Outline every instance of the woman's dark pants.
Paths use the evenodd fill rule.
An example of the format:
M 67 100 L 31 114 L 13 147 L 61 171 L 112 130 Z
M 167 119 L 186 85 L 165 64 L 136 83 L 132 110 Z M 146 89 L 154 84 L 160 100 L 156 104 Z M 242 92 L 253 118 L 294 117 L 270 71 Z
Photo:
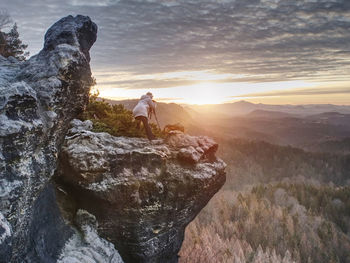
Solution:
M 156 138 L 153 134 L 150 126 L 148 122 L 148 118 L 143 116 L 138 116 L 135 118 L 138 122 L 137 123 L 137 128 L 140 128 L 140 122 L 141 120 L 146 131 L 147 136 L 150 141 L 156 139 Z

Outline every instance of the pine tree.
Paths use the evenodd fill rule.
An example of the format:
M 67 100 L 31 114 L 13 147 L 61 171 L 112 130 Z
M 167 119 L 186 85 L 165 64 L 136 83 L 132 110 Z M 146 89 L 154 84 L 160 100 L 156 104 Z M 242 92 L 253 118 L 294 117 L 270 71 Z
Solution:
M 25 48 L 26 49 L 28 45 L 23 44 L 21 40 L 19 38 L 19 34 L 17 28 L 17 24 L 15 23 L 9 33 L 5 33 L 6 47 L 5 45 L 4 56 L 7 57 L 12 56 L 20 60 L 25 60 L 26 58 L 29 54 L 29 52 L 25 52 Z

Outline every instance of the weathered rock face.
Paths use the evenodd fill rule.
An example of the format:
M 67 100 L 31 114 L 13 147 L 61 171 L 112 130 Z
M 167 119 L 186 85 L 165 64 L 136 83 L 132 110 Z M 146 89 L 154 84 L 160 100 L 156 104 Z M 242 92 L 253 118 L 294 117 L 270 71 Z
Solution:
M 225 182 L 225 164 L 214 156 L 218 145 L 207 137 L 193 137 L 180 133 L 173 133 L 165 141 L 161 140 L 151 144 L 146 139 L 115 137 L 108 134 L 91 132 L 92 123 L 74 120 L 68 134 L 70 123 L 82 110 L 88 102 L 88 93 L 93 82 L 89 64 L 89 50 L 96 39 L 97 27 L 87 16 L 67 16 L 56 23 L 46 32 L 44 49 L 24 63 L 12 58 L 6 59 L 0 56 L 0 262 L 22 262 L 67 263 L 96 262 L 123 263 L 116 246 L 126 262 L 177 262 L 177 254 L 181 246 L 186 225 L 192 220 Z M 58 163 L 59 168 L 53 177 Z
M 151 144 L 146 139 L 134 138 L 114 137 L 106 133 L 95 133 L 88 130 L 92 123 L 75 120 L 62 149 L 57 177 L 63 189 L 74 199 L 78 207 L 86 210 L 97 218 L 98 224 L 97 230 L 100 235 L 114 244 L 125 262 L 177 262 L 177 254 L 181 246 L 186 225 L 193 219 L 225 182 L 225 163 L 214 156 L 218 145 L 208 137 L 191 137 L 180 132 L 171 134 L 165 141 L 159 140 Z
M 52 214 L 59 216 L 59 211 L 52 206 L 48 206 L 52 196 L 54 204 L 55 196 L 48 183 L 56 168 L 57 157 L 70 121 L 81 111 L 88 101 L 88 95 L 92 81 L 89 63 L 89 50 L 96 39 L 97 27 L 88 17 L 80 16 L 68 16 L 55 23 L 48 31 L 45 37 L 45 45 L 42 51 L 25 62 L 20 62 L 13 58 L 6 59 L 0 56 L 0 212 L 0 262 L 52 262 L 73 230 L 65 230 L 63 222 L 59 217 L 51 218 Z M 42 239 L 41 234 L 49 238 L 42 227 L 43 223 L 58 227 L 52 233 L 52 238 L 59 240 L 54 244 L 45 244 L 51 240 Z M 61 234 L 54 236 L 56 232 Z

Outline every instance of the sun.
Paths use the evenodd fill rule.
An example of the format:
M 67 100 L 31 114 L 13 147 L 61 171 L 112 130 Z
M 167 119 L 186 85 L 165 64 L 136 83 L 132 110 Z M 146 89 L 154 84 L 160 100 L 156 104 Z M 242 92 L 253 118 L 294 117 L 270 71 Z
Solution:
M 218 104 L 227 101 L 227 96 L 222 93 L 220 89 L 216 89 L 215 87 L 215 83 L 210 83 L 205 82 L 201 83 L 185 87 L 183 90 L 183 103 L 190 104 L 196 104 L 200 105 L 207 104 Z

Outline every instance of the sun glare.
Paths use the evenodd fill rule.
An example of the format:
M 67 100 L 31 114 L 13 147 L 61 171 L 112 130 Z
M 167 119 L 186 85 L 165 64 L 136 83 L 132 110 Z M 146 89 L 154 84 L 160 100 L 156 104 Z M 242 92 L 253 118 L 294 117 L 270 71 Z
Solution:
M 182 72 L 172 72 L 149 75 L 135 75 L 118 72 L 114 75 L 110 73 L 108 78 L 98 78 L 98 74 L 96 75 L 98 82 L 102 84 L 96 85 L 101 97 L 119 100 L 139 98 L 142 95 L 150 91 L 154 94 L 157 101 L 166 102 L 184 103 L 189 104 L 217 104 L 239 100 L 245 97 L 249 98 L 249 94 L 261 93 L 265 93 L 282 90 L 287 91 L 318 86 L 321 84 L 314 82 L 309 82 L 300 80 L 273 82 L 244 82 L 237 80 L 245 77 L 239 75 L 221 74 L 210 71 L 186 71 Z M 131 86 L 123 87 L 122 85 L 114 84 L 107 85 L 117 80 L 116 76 L 121 77 L 122 82 L 129 81 L 140 81 L 153 79 L 159 81 L 170 81 L 182 79 L 189 80 L 197 84 L 175 86 L 160 88 L 155 87 L 149 88 L 140 88 L 136 89 Z
M 218 104 L 227 101 L 227 98 L 225 94 L 220 91 L 220 89 L 215 89 L 215 84 L 211 83 L 201 83 L 195 85 L 189 86 L 182 89 L 183 91 L 183 100 L 182 98 L 183 103 L 190 104 Z

